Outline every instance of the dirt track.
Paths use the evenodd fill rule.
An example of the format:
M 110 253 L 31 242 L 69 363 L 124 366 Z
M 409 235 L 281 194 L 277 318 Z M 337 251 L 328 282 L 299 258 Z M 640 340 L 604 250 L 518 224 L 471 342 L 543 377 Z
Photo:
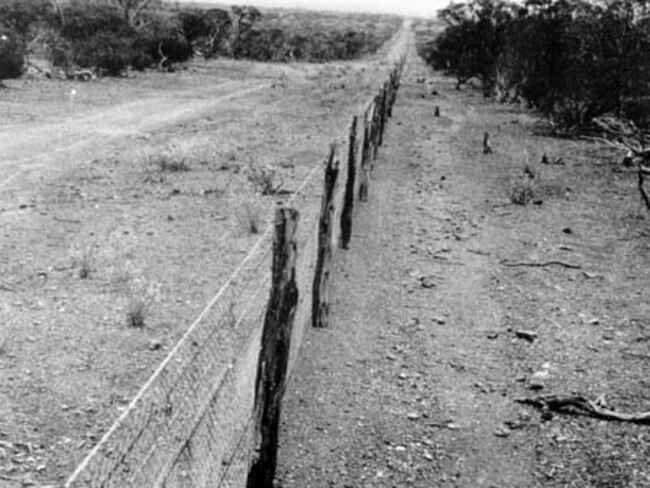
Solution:
M 339 257 L 336 269 L 330 330 L 310 330 L 291 380 L 284 407 L 277 486 L 285 488 L 330 487 L 527 487 L 538 486 L 650 487 L 650 447 L 648 427 L 561 414 L 543 421 L 539 412 L 515 403 L 517 397 L 578 392 L 593 399 L 603 393 L 620 411 L 647 411 L 650 406 L 647 346 L 650 335 L 647 242 L 648 216 L 639 208 L 632 175 L 620 172 L 616 155 L 582 142 L 556 140 L 538 133 L 541 127 L 530 113 L 484 101 L 477 91 L 455 92 L 453 81 L 432 74 L 412 53 L 384 147 L 374 169 L 370 200 L 357 212 L 351 250 Z M 537 168 L 541 195 L 535 205 L 513 206 L 506 195 L 513 179 L 521 179 L 526 162 Z M 561 261 L 581 268 L 508 266 L 503 263 Z M 544 167 L 535 164 L 543 152 L 564 158 L 566 166 Z M 493 136 L 494 155 L 483 155 L 481 142 L 484 130 Z M 516 332 L 533 332 L 536 338 L 531 343 Z M 427 76 L 433 85 L 416 84 L 420 76 Z M 443 117 L 432 117 L 437 104 Z
M 94 154 L 107 149 L 109 144 L 129 136 L 145 136 L 150 132 L 164 129 L 172 125 L 197 119 L 216 110 L 228 102 L 239 99 L 265 89 L 270 89 L 271 83 L 257 81 L 242 87 L 242 82 L 225 82 L 209 88 L 200 90 L 195 88 L 170 94 L 163 98 L 152 98 L 124 103 L 118 106 L 97 110 L 92 113 L 75 116 L 68 114 L 59 122 L 43 124 L 26 128 L 20 126 L 0 132 L 0 145 L 3 149 L 3 158 L 0 162 L 0 188 L 7 185 L 13 180 L 36 169 L 46 170 L 55 165 L 58 172 L 70 169 L 70 163 L 81 160 L 79 154 L 91 148 Z

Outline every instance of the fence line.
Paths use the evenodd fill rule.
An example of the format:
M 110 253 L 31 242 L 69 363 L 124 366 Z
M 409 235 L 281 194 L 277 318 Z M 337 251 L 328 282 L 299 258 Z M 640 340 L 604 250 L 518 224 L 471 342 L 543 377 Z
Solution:
M 170 352 L 115 423 L 80 464 L 65 484 L 66 488 L 226 487 L 263 486 L 250 484 L 251 480 L 272 479 L 274 462 L 260 462 L 275 456 L 277 434 L 267 420 L 278 416 L 286 379 L 293 369 L 306 323 L 326 327 L 329 308 L 329 282 L 331 257 L 338 248 L 347 248 L 351 236 L 353 208 L 356 201 L 367 201 L 370 168 L 383 141 L 383 133 L 394 103 L 405 61 L 403 56 L 394 66 L 380 91 L 367 105 L 361 115 L 352 118 L 344 152 L 333 144 L 325 169 L 326 181 L 318 183 L 322 164 L 315 166 L 285 205 L 289 213 L 300 211 L 299 223 L 292 237 L 296 298 L 290 318 L 277 322 L 290 327 L 282 334 L 269 324 L 269 315 L 276 312 L 270 300 L 279 285 L 273 278 L 271 264 L 277 260 L 277 221 L 269 225 L 244 259 Z M 269 387 L 264 378 L 269 367 L 282 373 L 280 382 Z M 266 352 L 269 347 L 276 348 L 270 357 Z

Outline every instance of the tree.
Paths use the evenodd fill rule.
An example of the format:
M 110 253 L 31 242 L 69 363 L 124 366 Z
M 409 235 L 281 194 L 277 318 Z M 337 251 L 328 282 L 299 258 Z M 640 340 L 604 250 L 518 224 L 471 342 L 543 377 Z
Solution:
M 136 27 L 142 23 L 142 17 L 147 8 L 152 7 L 156 3 L 160 3 L 160 0 L 111 0 L 114 6 L 120 10 L 124 19 L 129 26 Z
M 214 34 L 216 26 L 207 15 L 200 11 L 196 10 L 185 10 L 180 12 L 179 17 L 182 33 L 185 39 L 189 44 L 193 44 L 200 39 L 209 37 Z
M 248 6 L 232 6 L 231 11 L 235 19 L 232 35 L 231 47 L 233 56 L 237 59 L 243 56 L 243 54 L 247 49 L 248 42 L 247 37 L 251 35 L 254 24 L 262 18 L 262 14 L 256 7 Z
M 0 87 L 3 80 L 17 78 L 23 74 L 25 65 L 25 48 L 18 34 L 7 29 L 0 29 Z

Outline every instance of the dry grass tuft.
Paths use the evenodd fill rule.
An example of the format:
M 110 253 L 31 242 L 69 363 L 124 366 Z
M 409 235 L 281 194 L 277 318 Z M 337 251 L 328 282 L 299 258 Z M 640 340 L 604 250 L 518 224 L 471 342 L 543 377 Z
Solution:
M 265 196 L 278 194 L 282 189 L 284 185 L 284 180 L 278 173 L 276 170 L 270 167 L 257 167 L 250 164 L 246 172 L 248 180 L 252 185 L 255 191 Z
M 13 317 L 6 320 L 2 325 L 2 329 L 0 329 L 0 356 L 8 354 L 9 345 L 11 341 L 13 336 L 13 332 L 16 328 L 18 323 L 18 317 Z
M 258 234 L 261 232 L 263 223 L 262 216 L 262 210 L 260 206 L 253 202 L 245 202 L 236 209 L 235 216 L 237 224 L 244 234 Z
M 73 258 L 73 265 L 78 271 L 79 278 L 84 279 L 89 279 L 94 272 L 96 260 L 99 247 L 96 243 L 92 243 L 78 248 L 73 248 L 72 252 Z
M 160 284 L 149 283 L 142 279 L 133 279 L 126 287 L 126 307 L 125 312 L 127 325 L 136 328 L 142 328 L 146 325 L 154 304 L 160 300 Z
M 519 205 L 526 205 L 532 202 L 536 197 L 537 186 L 533 179 L 527 178 L 516 178 L 511 180 L 507 192 L 508 197 L 511 203 Z

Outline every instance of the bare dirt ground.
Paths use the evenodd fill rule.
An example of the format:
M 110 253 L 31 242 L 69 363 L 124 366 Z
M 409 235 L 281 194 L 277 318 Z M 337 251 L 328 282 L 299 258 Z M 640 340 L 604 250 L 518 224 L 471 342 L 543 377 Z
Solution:
M 59 485 L 103 434 L 259 237 L 250 228 L 262 229 L 271 216 L 274 203 L 292 193 L 310 170 L 322 161 L 332 140 L 343 135 L 350 117 L 374 94 L 388 69 L 390 54 L 400 50 L 403 34 L 375 56 L 360 61 L 322 65 L 270 64 L 221 60 L 209 63 L 197 62 L 174 74 L 145 73 L 123 80 L 99 80 L 87 84 L 26 80 L 9 81 L 0 95 L 0 144 L 0 361 L 0 487 Z M 282 179 L 284 193 L 263 196 L 249 179 L 250 167 L 273 169 Z M 142 305 L 144 312 L 144 327 L 130 327 L 126 314 Z
M 649 360 L 650 304 L 649 216 L 639 203 L 633 174 L 620 167 L 620 155 L 587 142 L 555 139 L 545 135 L 545 126 L 525 110 L 484 100 L 478 90 L 453 90 L 454 82 L 431 73 L 412 53 L 385 142 L 374 170 L 370 198 L 357 213 L 351 249 L 338 257 L 332 301 L 331 329 L 309 331 L 289 385 L 283 411 L 277 487 L 332 487 L 650 487 L 650 432 L 647 426 L 562 414 L 542 417 L 539 410 L 516 403 L 514 399 L 539 395 L 577 393 L 593 399 L 604 393 L 610 405 L 621 411 L 637 412 L 650 410 Z M 535 203 L 512 205 L 508 192 L 527 178 L 524 165 L 535 173 Z M 545 263 L 553 260 L 580 267 L 575 269 L 559 265 L 507 267 L 506 263 Z M 565 165 L 536 165 L 543 153 L 564 159 Z M 482 154 L 483 132 L 491 133 L 494 154 Z M 434 106 L 440 106 L 441 118 L 434 117 Z M 415 82 L 424 75 L 431 85 Z M 517 333 L 529 331 L 532 342 Z

